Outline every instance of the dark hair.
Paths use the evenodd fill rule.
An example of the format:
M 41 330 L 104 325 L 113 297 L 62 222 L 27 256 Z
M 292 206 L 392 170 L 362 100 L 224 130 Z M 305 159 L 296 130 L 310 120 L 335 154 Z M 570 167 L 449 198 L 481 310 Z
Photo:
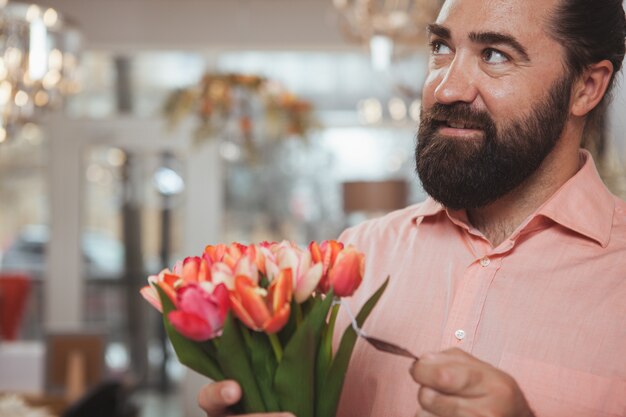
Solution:
M 571 80 L 577 77 L 587 68 L 593 64 L 607 59 L 612 63 L 614 71 L 608 84 L 606 92 L 600 103 L 587 114 L 581 145 L 598 155 L 603 155 L 605 148 L 605 139 L 604 130 L 606 115 L 606 110 L 611 99 L 611 94 L 615 81 L 616 76 L 622 67 L 626 46 L 626 16 L 622 4 L 622 0 L 559 0 L 548 26 L 552 36 L 565 47 L 566 53 L 564 65 Z
M 572 75 L 577 76 L 592 64 L 608 59 L 613 64 L 614 72 L 607 88 L 607 93 L 611 92 L 617 72 L 621 69 L 625 54 L 626 26 L 626 17 L 622 4 L 622 0 L 560 0 L 554 12 L 549 26 L 553 37 L 566 48 L 566 60 L 565 64 Z

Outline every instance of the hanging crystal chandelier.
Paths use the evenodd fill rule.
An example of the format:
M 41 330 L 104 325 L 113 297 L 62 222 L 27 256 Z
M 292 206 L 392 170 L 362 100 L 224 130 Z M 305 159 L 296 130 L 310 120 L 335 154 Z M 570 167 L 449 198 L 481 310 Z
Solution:
M 0 0 L 0 143 L 15 135 L 25 123 L 33 122 L 42 111 L 62 106 L 64 96 L 78 92 L 78 61 L 81 42 L 81 36 L 75 25 L 65 19 L 53 8 L 45 8 L 34 4 L 16 3 L 7 3 Z
M 416 46 L 425 43 L 426 33 L 426 25 L 433 21 L 443 1 L 439 0 L 333 0 L 334 6 L 340 13 L 340 27 L 345 36 L 351 41 L 369 44 L 373 66 L 379 70 L 385 69 L 390 65 L 395 46 L 402 45 Z

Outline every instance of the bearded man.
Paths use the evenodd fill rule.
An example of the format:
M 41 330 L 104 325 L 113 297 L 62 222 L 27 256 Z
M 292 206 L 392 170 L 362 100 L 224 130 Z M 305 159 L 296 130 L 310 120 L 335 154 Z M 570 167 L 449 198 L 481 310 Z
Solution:
M 447 0 L 434 24 L 429 26 L 431 54 L 422 100 L 423 106 L 416 150 L 417 173 L 430 198 L 424 202 L 347 230 L 340 239 L 366 252 L 366 275 L 360 292 L 365 299 L 391 274 L 389 287 L 365 326 L 366 333 L 401 344 L 421 357 L 409 367 L 406 359 L 387 356 L 360 342 L 356 345 L 342 394 L 339 416 L 457 416 L 618 417 L 626 413 L 626 205 L 603 186 L 589 153 L 579 149 L 586 125 L 606 107 L 608 96 L 624 58 L 626 21 L 621 0 Z M 239 400 L 240 388 L 231 381 L 206 386 L 199 394 L 199 405 L 211 416 L 223 415 L 224 407 Z

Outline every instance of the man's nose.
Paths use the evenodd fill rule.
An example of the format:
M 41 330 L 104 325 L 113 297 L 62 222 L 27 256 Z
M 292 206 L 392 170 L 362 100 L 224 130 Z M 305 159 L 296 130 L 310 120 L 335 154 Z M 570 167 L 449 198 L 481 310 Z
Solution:
M 434 92 L 435 98 L 440 104 L 451 104 L 458 102 L 472 103 L 478 95 L 478 91 L 473 74 L 473 70 L 467 62 L 457 55 L 445 72 Z

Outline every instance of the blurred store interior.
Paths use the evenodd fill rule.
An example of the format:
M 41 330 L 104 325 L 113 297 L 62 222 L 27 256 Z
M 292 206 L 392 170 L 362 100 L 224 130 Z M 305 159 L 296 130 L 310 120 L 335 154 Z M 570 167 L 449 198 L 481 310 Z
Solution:
M 395 2 L 402 10 L 369 10 L 381 16 L 359 16 L 359 0 L 40 0 L 35 10 L 27 3 L 0 2 L 0 107 L 3 111 L 0 141 L 0 394 L 18 394 L 31 406 L 47 406 L 51 415 L 66 415 L 97 387 L 109 389 L 100 400 L 115 398 L 115 416 L 190 417 L 202 415 L 196 406 L 196 392 L 205 380 L 180 366 L 164 337 L 160 316 L 138 295 L 148 276 L 188 255 L 199 254 L 207 243 L 239 241 L 244 243 L 289 239 L 305 246 L 310 241 L 336 238 L 346 226 L 426 198 L 415 176 L 413 150 L 428 52 L 422 29 L 438 8 L 438 0 Z M 626 88 L 621 81 L 597 142 L 591 144 L 608 186 L 623 198 L 626 194 L 623 163 L 626 159 Z M 389 36 L 373 36 L 375 18 L 384 19 Z M 45 52 L 42 72 L 35 71 L 38 50 Z

